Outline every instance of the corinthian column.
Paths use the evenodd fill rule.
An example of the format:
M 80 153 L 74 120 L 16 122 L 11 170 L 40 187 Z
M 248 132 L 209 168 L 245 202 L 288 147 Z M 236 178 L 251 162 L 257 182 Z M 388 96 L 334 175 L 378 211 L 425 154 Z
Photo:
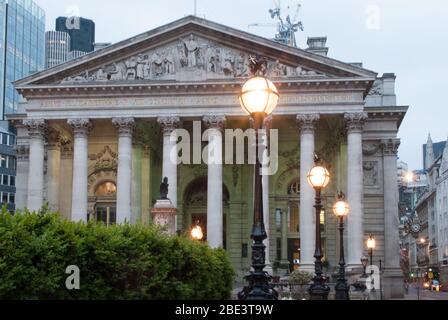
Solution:
M 177 208 L 177 140 L 177 135 L 173 134 L 178 127 L 181 120 L 177 117 L 163 117 L 158 119 L 158 123 L 162 126 L 163 134 L 163 159 L 162 178 L 167 177 L 169 185 L 168 198 L 171 202 L 174 207 Z M 177 225 L 177 219 L 176 221 L 176 227 Z
M 315 191 L 309 184 L 307 180 L 308 173 L 310 172 L 314 165 L 315 141 L 315 125 L 320 119 L 320 114 L 301 114 L 297 116 L 297 121 L 301 136 L 300 143 L 300 230 L 301 253 L 300 266 L 300 270 L 305 271 L 314 272 L 315 233 L 314 208 Z
M 74 135 L 74 144 L 73 175 L 72 200 L 72 221 L 77 222 L 87 222 L 88 210 L 88 136 L 93 126 L 89 119 L 68 119 L 68 124 L 72 127 Z
M 117 224 L 131 223 L 131 213 L 132 209 L 131 200 L 131 194 L 132 162 L 132 142 L 133 132 L 135 125 L 135 120 L 132 118 L 116 118 L 111 121 L 118 129 L 118 161 L 117 184 Z
M 68 139 L 65 137 L 58 131 L 53 128 L 49 128 L 47 152 L 48 150 L 48 161 L 47 159 L 48 167 L 47 171 L 48 181 L 48 201 L 50 209 L 56 212 L 59 211 L 59 191 L 61 187 L 60 184 L 61 162 L 61 145 L 68 143 Z
M 397 168 L 397 156 L 400 143 L 400 139 L 389 139 L 382 141 L 384 172 L 384 204 L 385 226 L 385 256 L 384 291 L 386 299 L 393 299 L 402 298 L 404 294 L 402 285 L 403 281 L 403 275 L 400 268 L 399 227 L 399 218 L 398 205 L 399 199 L 398 192 L 398 188 L 396 176 Z
M 220 116 L 211 115 L 203 117 L 203 121 L 208 129 L 208 155 L 207 159 L 208 169 L 208 181 L 207 204 L 207 239 L 211 248 L 216 248 L 223 247 L 223 166 L 222 137 L 222 133 L 225 123 L 225 116 Z
M 30 139 L 29 171 L 28 182 L 27 208 L 31 211 L 37 211 L 41 209 L 43 205 L 44 175 L 44 149 L 45 135 L 47 130 L 47 126 L 44 120 L 24 120 L 23 124 L 28 128 Z
M 363 161 L 362 138 L 363 127 L 368 113 L 347 113 L 345 117 L 348 135 L 347 141 L 348 145 L 348 169 L 347 188 L 348 202 L 350 206 L 350 214 L 347 219 L 348 231 L 347 230 L 348 256 L 348 268 L 352 269 L 361 266 L 361 260 L 364 250 L 364 239 L 363 222 L 364 218 L 363 203 Z M 396 172 L 394 176 L 396 177 Z

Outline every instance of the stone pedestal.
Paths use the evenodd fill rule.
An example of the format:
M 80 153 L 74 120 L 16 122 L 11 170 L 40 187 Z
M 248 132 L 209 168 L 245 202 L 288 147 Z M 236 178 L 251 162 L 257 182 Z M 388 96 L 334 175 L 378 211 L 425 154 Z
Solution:
M 175 235 L 177 233 L 176 226 L 176 221 L 177 209 L 175 208 L 170 200 L 158 200 L 155 205 L 153 209 L 151 210 L 154 224 L 161 227 L 166 228 L 166 232 L 171 235 Z

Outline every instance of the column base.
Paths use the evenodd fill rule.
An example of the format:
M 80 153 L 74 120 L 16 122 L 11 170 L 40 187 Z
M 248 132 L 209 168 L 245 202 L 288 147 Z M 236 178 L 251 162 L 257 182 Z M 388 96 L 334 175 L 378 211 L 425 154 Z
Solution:
M 315 270 L 315 266 L 314 263 L 304 263 L 299 265 L 299 270 L 302 272 L 307 272 L 313 274 L 314 274 Z
M 383 299 L 389 300 L 392 299 L 400 299 L 404 298 L 404 280 L 402 270 L 399 268 L 394 268 L 392 269 L 390 268 L 385 270 L 382 276 L 382 281 Z

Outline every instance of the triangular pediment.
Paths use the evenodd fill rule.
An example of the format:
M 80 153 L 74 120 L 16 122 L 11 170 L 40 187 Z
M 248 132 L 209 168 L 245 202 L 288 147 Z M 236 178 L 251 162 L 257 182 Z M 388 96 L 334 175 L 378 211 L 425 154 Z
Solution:
M 31 86 L 44 86 L 104 83 L 111 84 L 157 82 L 176 82 L 213 81 L 246 78 L 249 74 L 248 60 L 250 56 L 258 54 L 267 58 L 267 75 L 274 80 L 287 78 L 296 79 L 356 78 L 371 79 L 376 77 L 376 73 L 359 67 L 278 43 L 273 41 L 192 16 L 182 19 L 82 57 L 36 74 L 16 82 L 16 88 L 23 88 Z

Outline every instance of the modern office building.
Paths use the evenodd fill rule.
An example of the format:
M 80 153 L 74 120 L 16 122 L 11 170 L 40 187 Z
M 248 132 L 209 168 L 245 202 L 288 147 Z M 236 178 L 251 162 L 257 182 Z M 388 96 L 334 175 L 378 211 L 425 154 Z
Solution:
M 67 32 L 53 31 L 47 31 L 45 35 L 46 50 L 45 53 L 45 68 L 51 68 L 69 60 L 70 56 L 71 47 L 70 46 L 70 36 Z
M 9 210 L 15 210 L 16 194 L 15 180 L 17 160 L 15 146 L 15 128 L 11 127 L 5 119 L 5 114 L 16 114 L 21 97 L 14 88 L 13 82 L 36 72 L 44 69 L 45 57 L 45 13 L 37 4 L 30 0 L 0 0 L 0 199 L 2 205 L 7 205 Z
M 17 164 L 15 147 L 16 141 L 16 136 L 10 132 L 12 132 L 11 128 L 0 125 L 0 202 L 2 207 L 6 205 L 9 210 L 15 210 L 16 178 L 16 164 Z M 3 122 L 4 125 L 7 122 Z
M 29 75 L 34 72 L 43 70 L 45 61 L 45 12 L 31 0 L 0 0 L 0 97 L 1 109 L 0 120 L 4 120 L 4 114 L 16 113 L 20 99 L 20 96 L 14 89 L 12 82 Z
M 95 23 L 91 20 L 80 17 L 58 17 L 56 21 L 56 31 L 60 31 L 65 32 L 69 34 L 71 38 L 71 50 L 76 51 L 86 52 L 90 52 L 94 51 L 95 35 Z

